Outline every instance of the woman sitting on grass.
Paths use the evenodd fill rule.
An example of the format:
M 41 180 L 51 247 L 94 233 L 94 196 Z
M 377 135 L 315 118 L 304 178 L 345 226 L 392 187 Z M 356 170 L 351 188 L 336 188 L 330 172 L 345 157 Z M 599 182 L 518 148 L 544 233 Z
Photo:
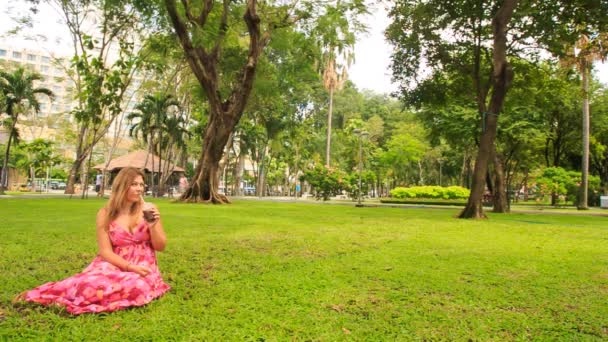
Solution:
M 106 206 L 99 210 L 96 223 L 99 254 L 83 272 L 57 282 L 50 282 L 19 295 L 16 299 L 48 305 L 54 304 L 65 307 L 72 314 L 108 312 L 135 306 L 142 306 L 159 297 L 171 288 L 162 280 L 157 264 L 155 251 L 161 251 L 165 248 L 166 240 L 158 209 L 149 203 L 144 203 L 142 197 L 144 185 L 142 172 L 134 168 L 124 168 L 119 172 L 112 185 L 112 194 Z M 144 204 L 146 211 L 144 220 Z

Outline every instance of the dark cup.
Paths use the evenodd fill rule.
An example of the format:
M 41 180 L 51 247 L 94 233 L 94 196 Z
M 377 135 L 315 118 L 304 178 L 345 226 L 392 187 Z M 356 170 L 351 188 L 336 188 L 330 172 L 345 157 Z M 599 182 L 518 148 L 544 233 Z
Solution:
M 147 222 L 151 222 L 155 221 L 154 214 L 152 210 L 144 210 L 143 212 L 144 218 Z

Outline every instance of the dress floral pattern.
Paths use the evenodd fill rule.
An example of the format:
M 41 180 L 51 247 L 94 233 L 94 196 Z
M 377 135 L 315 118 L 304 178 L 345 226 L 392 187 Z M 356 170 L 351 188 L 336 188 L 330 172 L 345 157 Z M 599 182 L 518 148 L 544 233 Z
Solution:
M 80 273 L 60 281 L 47 283 L 25 293 L 23 299 L 30 302 L 35 302 L 47 305 L 55 304 L 66 307 L 67 311 L 73 314 L 109 312 L 133 306 L 142 306 L 161 296 L 171 288 L 163 281 L 158 268 L 155 252 L 151 245 L 149 227 L 145 220 L 135 228 L 132 233 L 123 228 L 115 222 L 110 223 L 109 236 L 115 253 L 134 265 L 140 265 L 149 267 L 151 271 L 145 278 L 134 272 L 124 271 L 98 256 Z

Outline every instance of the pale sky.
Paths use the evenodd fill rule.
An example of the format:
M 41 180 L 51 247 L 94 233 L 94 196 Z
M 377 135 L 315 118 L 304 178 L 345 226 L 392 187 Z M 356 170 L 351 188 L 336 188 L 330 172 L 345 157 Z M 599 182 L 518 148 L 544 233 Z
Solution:
M 372 90 L 378 93 L 389 93 L 398 89 L 395 84 L 394 86 L 391 81 L 391 72 L 389 68 L 391 50 L 390 46 L 384 39 L 384 30 L 388 26 L 389 22 L 386 12 L 382 6 L 376 6 L 376 8 L 371 10 L 371 14 L 367 20 L 369 28 L 367 34 L 362 34 L 355 45 L 355 62 L 349 71 L 349 78 L 356 84 L 359 89 L 367 89 Z
M 368 34 L 362 35 L 355 46 L 355 64 L 350 68 L 349 73 L 350 79 L 356 84 L 359 89 L 370 89 L 380 93 L 390 93 L 398 88 L 391 81 L 391 72 L 389 68 L 390 61 L 391 47 L 384 39 L 384 31 L 389 23 L 387 13 L 382 6 L 376 6 L 367 22 L 370 27 Z M 602 63 L 598 61 L 595 65 L 594 75 L 603 83 L 608 85 L 608 61 Z
M 377 4 L 370 10 L 371 14 L 366 20 L 369 28 L 367 33 L 361 35 L 355 46 L 355 62 L 349 69 L 349 78 L 356 84 L 359 89 L 368 89 L 380 93 L 389 93 L 397 88 L 391 82 L 391 72 L 389 68 L 391 47 L 384 39 L 383 32 L 389 22 L 386 12 L 382 6 Z M 58 23 L 61 17 L 57 11 L 47 5 L 41 4 L 39 13 L 35 18 L 34 27 L 30 34 L 47 34 L 49 39 L 45 42 L 40 40 L 36 42 L 12 37 L 5 37 L 7 31 L 13 26 L 13 22 L 8 13 L 9 9 L 14 14 L 17 7 L 12 0 L 8 6 L 4 8 L 0 14 L 0 44 L 13 47 L 26 48 L 45 51 L 53 51 L 58 54 L 65 55 L 71 55 L 71 48 L 67 40 L 68 32 L 64 25 Z M 596 63 L 596 75 L 604 84 L 608 84 L 608 62 L 603 63 Z

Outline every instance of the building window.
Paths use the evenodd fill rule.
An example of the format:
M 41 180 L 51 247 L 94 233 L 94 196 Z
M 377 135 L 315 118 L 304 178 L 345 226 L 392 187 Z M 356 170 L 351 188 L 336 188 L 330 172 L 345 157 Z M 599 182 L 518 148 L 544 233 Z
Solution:
M 42 65 L 41 68 L 41 72 L 47 72 L 49 71 L 49 67 L 45 65 Z
M 41 58 L 41 62 L 44 63 L 48 63 L 50 62 L 50 58 L 45 56 L 42 56 Z
M 7 51 L 3 49 L 0 49 L 0 57 L 3 57 L 7 55 Z
M 36 61 L 36 55 L 31 54 L 27 54 L 27 60 L 30 61 Z
M 12 54 L 12 57 L 16 59 L 21 59 L 22 57 L 22 53 L 14 51 Z

